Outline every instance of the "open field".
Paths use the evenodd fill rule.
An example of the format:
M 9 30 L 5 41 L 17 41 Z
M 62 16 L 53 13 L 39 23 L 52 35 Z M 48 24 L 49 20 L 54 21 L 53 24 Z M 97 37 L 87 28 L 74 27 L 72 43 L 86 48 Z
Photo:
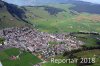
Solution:
M 31 65 L 36 64 L 40 62 L 42 61 L 35 56 L 27 52 L 23 51 L 22 54 L 20 54 L 18 59 L 10 59 L 11 56 L 17 56 L 20 52 L 20 50 L 15 48 L 10 48 L 12 49 L 8 49 L 1 51 L 0 52 L 0 61 L 2 62 L 3 66 L 33 66 Z
M 88 58 L 95 58 L 95 63 L 89 66 L 100 66 L 100 50 L 99 49 L 95 49 L 93 50 L 82 51 L 75 54 L 77 57 Z
M 99 37 L 100 39 L 100 35 L 87 34 L 74 34 L 72 35 L 78 38 L 76 39 L 83 41 L 85 46 L 89 47 L 93 47 L 100 46 L 100 42 Z
M 61 64 L 51 63 L 45 63 L 47 64 L 43 64 L 43 66 L 77 66 L 74 64 L 70 64 L 64 63 L 66 64 L 62 63 Z
M 70 63 L 59 63 L 61 64 L 56 63 L 52 63 L 50 58 L 49 61 L 45 63 L 42 64 L 42 66 L 76 66 L 76 64 L 72 63 L 74 64 Z M 59 55 L 55 57 L 52 58 L 59 59 L 64 59 L 66 58 L 61 55 Z
M 83 13 L 79 13 L 75 11 L 70 10 L 69 8 L 73 6 L 72 5 L 66 4 L 54 4 L 56 5 L 52 4 L 54 5 L 48 5 L 48 7 L 44 6 L 38 7 L 24 7 L 27 9 L 26 14 L 30 23 L 32 23 L 34 27 L 35 27 L 41 31 L 46 32 L 51 32 L 55 33 L 60 32 L 76 32 L 81 31 L 96 32 L 100 32 L 100 22 L 99 18 L 100 20 L 100 15 L 95 14 Z M 55 7 L 55 11 L 53 11 L 57 14 L 55 15 L 49 14 L 52 13 L 52 8 L 54 9 Z M 56 11 L 56 9 L 63 9 L 63 11 L 59 12 Z M 50 11 L 45 10 L 47 7 L 49 10 Z M 51 12 L 50 10 L 51 8 Z

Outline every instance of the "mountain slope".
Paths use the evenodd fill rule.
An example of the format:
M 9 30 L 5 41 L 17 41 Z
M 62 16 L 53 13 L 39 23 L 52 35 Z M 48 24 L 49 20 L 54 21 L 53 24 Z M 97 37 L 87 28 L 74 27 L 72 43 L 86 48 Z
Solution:
M 44 1 L 40 0 L 35 0 L 37 1 L 33 3 L 37 5 L 41 4 L 44 5 L 42 4 L 53 3 L 57 3 L 62 4 L 60 3 L 67 4 L 71 4 L 75 6 L 69 9 L 71 9 L 81 13 L 81 12 L 85 12 L 95 14 L 100 14 L 100 7 L 99 9 L 100 5 L 100 4 L 96 4 L 88 2 L 86 2 L 78 0 L 52 0 L 54 1 L 48 0 L 42 0 Z
M 99 7 L 100 5 L 87 2 L 85 2 L 77 0 L 53 0 L 55 1 L 47 0 L 43 0 L 45 1 L 40 0 L 36 0 L 33 4 L 37 5 L 36 6 L 32 6 L 28 7 L 25 6 L 19 7 L 15 5 L 10 4 L 3 2 L 1 2 L 5 5 L 4 6 L 1 4 L 0 14 L 1 22 L 1 26 L 0 26 L 1 28 L 17 26 L 21 26 L 25 25 L 25 21 L 28 24 L 32 24 L 34 26 L 38 29 L 46 32 L 70 32 L 85 31 L 96 32 L 100 32 L 99 25 L 100 27 L 100 17 L 99 13 L 100 15 Z M 28 23 L 27 21 L 28 19 Z M 94 29 L 93 27 L 94 25 Z M 47 4 L 48 3 L 50 4 Z
M 23 19 L 25 19 L 25 15 L 24 10 L 15 5 L 9 4 L 0 0 L 0 29 L 10 27 L 23 26 L 25 26 L 27 21 L 25 20 Z
M 100 32 L 100 16 L 94 9 L 94 12 L 92 13 L 88 11 L 87 12 L 83 10 L 82 12 L 77 12 L 79 11 L 72 9 L 75 8 L 74 2 L 73 4 L 69 3 L 62 3 L 64 4 L 60 3 L 62 4 L 50 4 L 42 6 L 24 7 L 26 10 L 26 14 L 27 18 L 31 23 L 32 24 L 37 28 L 42 31 L 47 32 L 56 32 L 54 33 L 59 32 L 76 32 L 80 31 L 93 32 Z M 92 4 L 91 3 L 83 2 L 84 4 L 88 4 L 88 6 Z M 91 8 L 93 7 L 91 6 L 90 6 Z M 85 10 L 87 10 L 86 8 Z M 78 7 L 77 8 L 78 10 Z
M 70 9 L 77 11 L 78 12 L 84 12 L 96 14 L 100 14 L 100 8 L 99 10 L 100 5 L 98 4 L 96 4 L 92 3 L 79 0 L 52 0 L 54 1 L 50 0 L 29 0 L 31 1 L 25 0 L 14 0 L 18 3 L 15 4 L 20 5 L 18 4 L 23 5 L 30 6 L 28 5 L 33 6 L 40 6 L 48 4 L 50 4 L 55 3 L 53 4 L 57 3 L 60 4 L 63 3 L 68 4 L 72 4 L 75 6 Z M 10 3 L 15 3 L 13 1 Z

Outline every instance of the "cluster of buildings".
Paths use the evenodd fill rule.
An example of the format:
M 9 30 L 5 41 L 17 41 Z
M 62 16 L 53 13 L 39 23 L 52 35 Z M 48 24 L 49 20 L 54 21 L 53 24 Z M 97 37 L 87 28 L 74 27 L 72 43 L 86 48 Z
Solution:
M 80 44 L 81 45 L 84 43 L 78 40 L 74 37 L 69 35 L 70 34 L 64 33 L 66 34 L 50 34 L 43 32 L 39 32 L 38 30 L 27 27 L 23 27 L 17 28 L 19 27 L 14 27 L 12 28 L 8 28 L 1 30 L 0 31 L 0 36 L 4 38 L 5 38 L 4 45 L 8 47 L 12 47 L 19 48 L 22 50 L 25 50 L 30 52 L 34 54 L 35 55 L 40 56 L 38 57 L 44 60 L 49 59 L 47 58 L 52 57 L 59 54 L 63 53 L 65 51 L 71 51 L 71 50 L 80 48 Z M 57 43 L 56 42 L 60 44 L 51 44 L 48 42 L 53 42 Z

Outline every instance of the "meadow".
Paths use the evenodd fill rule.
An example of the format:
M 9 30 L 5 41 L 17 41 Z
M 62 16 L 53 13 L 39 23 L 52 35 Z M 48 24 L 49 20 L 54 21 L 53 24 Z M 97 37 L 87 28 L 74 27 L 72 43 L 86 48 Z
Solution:
M 96 49 L 92 50 L 82 51 L 74 54 L 78 57 L 85 58 L 95 58 L 95 63 L 91 65 L 88 66 L 99 66 L 100 64 L 100 50 L 99 49 Z
M 100 40 L 97 38 L 100 38 L 100 35 L 87 34 L 73 34 L 73 37 L 74 35 L 77 39 L 78 40 L 83 41 L 84 42 L 84 46 L 89 47 L 96 47 L 100 46 Z
M 67 4 L 51 4 L 49 5 L 38 7 L 24 7 L 28 10 L 26 12 L 26 16 L 27 16 L 30 23 L 34 25 L 33 26 L 39 30 L 44 32 L 55 33 L 60 32 L 58 33 L 63 32 L 76 32 L 80 31 L 89 32 L 100 32 L 100 18 L 99 20 L 100 15 L 94 14 L 85 13 L 83 12 L 84 13 L 79 13 L 75 11 L 71 10 L 70 11 L 70 7 L 74 6 L 73 5 Z M 63 9 L 63 11 L 59 12 L 59 11 L 57 12 L 56 10 L 58 9 Z M 52 8 L 54 9 L 55 7 L 55 10 L 53 11 L 52 12 Z M 47 8 L 49 9 L 49 11 L 45 10 Z M 51 13 L 54 12 L 54 14 L 53 16 Z M 45 6 L 49 6 L 47 7 Z M 51 12 L 50 10 L 51 8 Z
M 17 56 L 20 52 L 21 50 L 14 48 L 9 48 L 11 49 L 6 49 L 2 51 L 0 51 L 0 61 L 2 62 L 3 66 L 31 66 L 38 63 L 43 62 L 41 60 L 32 54 L 28 52 L 24 51 L 22 53 L 19 57 L 19 59 L 11 60 L 10 57 L 13 56 Z

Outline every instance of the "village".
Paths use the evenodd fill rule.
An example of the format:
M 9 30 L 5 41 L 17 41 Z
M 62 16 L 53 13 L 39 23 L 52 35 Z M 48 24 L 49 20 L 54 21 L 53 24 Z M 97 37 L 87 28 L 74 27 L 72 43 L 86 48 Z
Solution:
M 22 50 L 30 52 L 35 55 L 39 57 L 39 58 L 43 60 L 47 60 L 49 57 L 53 57 L 57 55 L 61 54 L 65 51 L 71 51 L 71 50 L 80 48 L 82 44 L 83 45 L 84 43 L 83 42 L 76 39 L 76 37 L 71 36 L 67 33 L 61 34 L 51 34 L 43 32 L 41 32 L 35 29 L 28 27 L 22 27 L 20 28 L 15 27 L 11 28 L 7 28 L 2 30 L 0 30 L 0 37 L 3 37 L 5 40 L 3 45 L 0 45 L 5 47 L 8 48 L 12 48 L 12 47 L 16 48 L 20 48 Z M 54 42 L 54 44 L 50 44 L 50 42 Z

